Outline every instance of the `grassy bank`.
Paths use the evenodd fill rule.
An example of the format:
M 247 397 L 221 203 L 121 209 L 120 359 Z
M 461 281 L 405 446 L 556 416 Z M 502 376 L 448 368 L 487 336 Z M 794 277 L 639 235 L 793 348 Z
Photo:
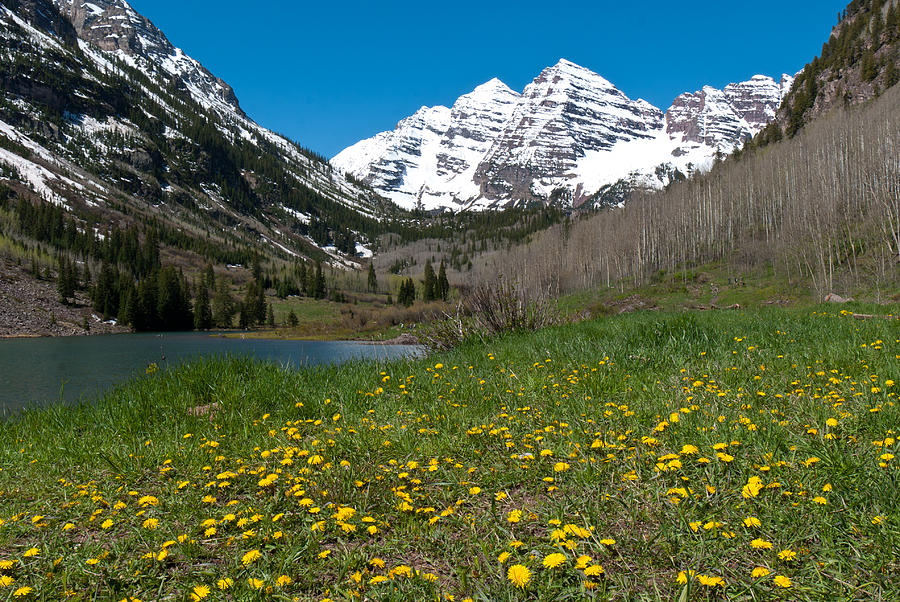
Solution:
M 33 411 L 0 427 L 0 598 L 22 593 L 22 599 L 398 600 L 651 599 L 895 599 L 900 593 L 897 443 L 900 329 L 894 320 L 855 320 L 834 307 L 667 314 L 640 312 L 469 345 L 427 360 L 293 372 L 243 361 L 215 361 L 148 375 L 87 407 Z

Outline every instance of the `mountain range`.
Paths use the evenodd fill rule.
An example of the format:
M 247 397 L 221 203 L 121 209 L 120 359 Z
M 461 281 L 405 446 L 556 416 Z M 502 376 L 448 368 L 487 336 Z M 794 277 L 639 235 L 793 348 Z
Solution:
M 179 243 L 188 250 L 206 246 L 217 251 L 254 247 L 285 258 L 316 255 L 338 263 L 367 251 L 366 244 L 379 233 L 380 221 L 393 209 L 368 187 L 339 174 L 323 157 L 257 124 L 243 112 L 232 88 L 174 45 L 149 20 L 135 11 L 125 0 L 1 0 L 0 19 L 0 168 L 12 189 L 66 207 L 84 225 L 93 220 L 121 228 L 153 222 L 172 239 L 193 238 Z
M 459 98 L 451 107 L 425 107 L 399 122 L 396 128 L 350 146 L 332 159 L 332 166 L 372 186 L 379 193 L 407 209 L 484 209 L 531 202 L 560 202 L 570 207 L 620 200 L 621 191 L 634 188 L 660 188 L 679 178 L 709 167 L 716 157 L 732 153 L 772 121 L 794 78 L 783 74 L 778 81 L 762 75 L 718 89 L 708 86 L 698 91 L 680 95 L 665 112 L 643 100 L 632 100 L 610 82 L 590 70 L 563 59 L 544 70 L 520 94 L 495 78 Z

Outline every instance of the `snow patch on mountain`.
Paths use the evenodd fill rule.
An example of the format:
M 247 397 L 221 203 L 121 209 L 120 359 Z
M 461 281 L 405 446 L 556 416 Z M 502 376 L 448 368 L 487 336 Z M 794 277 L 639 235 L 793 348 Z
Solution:
M 490 208 L 517 202 L 558 200 L 576 206 L 588 201 L 605 187 L 625 179 L 632 185 L 657 188 L 667 185 L 678 171 L 685 175 L 708 169 L 716 157 L 733 152 L 770 122 L 794 79 L 786 75 L 779 81 L 760 75 L 720 90 L 709 86 L 677 97 L 666 113 L 642 99 L 632 100 L 602 76 L 564 59 L 545 69 L 519 94 L 495 78 L 456 100 L 453 107 L 424 107 L 389 131 L 351 145 L 332 159 L 334 167 L 368 183 L 384 196 L 407 208 L 436 209 Z

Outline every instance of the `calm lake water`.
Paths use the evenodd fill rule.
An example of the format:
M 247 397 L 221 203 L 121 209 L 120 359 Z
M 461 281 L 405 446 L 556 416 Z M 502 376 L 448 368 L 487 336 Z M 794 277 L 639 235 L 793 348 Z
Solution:
M 0 416 L 25 408 L 61 401 L 71 402 L 82 397 L 93 397 L 114 385 L 144 373 L 147 367 L 155 362 L 163 369 L 197 357 L 221 355 L 249 356 L 291 367 L 301 367 L 322 364 L 336 364 L 356 359 L 388 360 L 420 354 L 422 349 L 416 346 L 386 345 L 370 345 L 353 342 L 311 341 L 292 341 L 226 338 L 202 333 L 174 333 L 158 334 L 143 333 L 94 336 L 0 340 Z

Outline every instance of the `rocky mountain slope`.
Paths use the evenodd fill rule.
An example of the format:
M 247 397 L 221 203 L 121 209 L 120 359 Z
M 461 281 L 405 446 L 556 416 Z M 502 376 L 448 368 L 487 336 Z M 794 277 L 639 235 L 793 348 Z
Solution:
M 1 0 L 0 13 L 0 182 L 22 195 L 38 197 L 68 208 L 84 222 L 153 224 L 194 240 L 182 246 L 215 250 L 249 248 L 284 257 L 329 255 L 335 263 L 351 259 L 381 230 L 380 220 L 395 210 L 369 188 L 335 171 L 322 157 L 261 126 L 244 114 L 231 87 L 170 43 L 164 34 L 123 0 Z
M 840 21 L 832 31 L 819 56 L 812 60 L 798 76 L 794 85 L 778 112 L 777 120 L 759 143 L 776 142 L 782 135 L 793 136 L 807 123 L 838 106 L 861 104 L 881 95 L 884 91 L 900 82 L 900 0 L 853 0 L 842 13 Z
M 398 124 L 397 128 L 351 146 L 332 159 L 332 164 L 404 207 L 431 209 L 493 208 L 510 204 L 557 201 L 575 207 L 600 200 L 616 200 L 615 193 L 625 187 L 663 187 L 675 178 L 709 166 L 717 155 L 730 153 L 770 122 L 793 79 L 785 74 L 779 81 L 761 75 L 719 90 L 710 87 L 678 97 L 666 113 L 643 100 L 633 100 L 595 72 L 561 59 L 556 65 L 546 68 L 520 95 L 495 78 L 458 99 L 452 107 L 425 107 Z

